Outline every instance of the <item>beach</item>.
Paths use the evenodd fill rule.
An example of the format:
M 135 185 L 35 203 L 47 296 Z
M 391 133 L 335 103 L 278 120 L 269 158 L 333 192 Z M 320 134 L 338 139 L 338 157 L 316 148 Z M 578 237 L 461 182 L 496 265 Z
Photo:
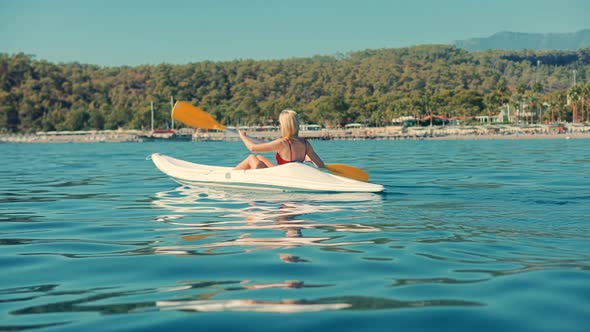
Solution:
M 347 129 L 342 128 L 300 131 L 300 136 L 311 140 L 462 140 L 535 139 L 579 139 L 590 138 L 590 124 L 563 124 L 561 125 L 534 125 L 524 126 L 502 125 L 460 126 L 406 127 L 400 126 L 370 127 Z M 161 133 L 138 130 L 116 130 L 62 131 L 39 132 L 32 134 L 6 134 L 0 135 L 0 143 L 106 143 L 129 142 L 166 141 L 233 141 L 240 140 L 236 135 L 228 132 L 183 128 L 178 130 Z M 245 130 L 249 136 L 259 139 L 268 140 L 274 139 L 280 135 L 276 130 L 263 130 L 259 127 L 250 127 Z

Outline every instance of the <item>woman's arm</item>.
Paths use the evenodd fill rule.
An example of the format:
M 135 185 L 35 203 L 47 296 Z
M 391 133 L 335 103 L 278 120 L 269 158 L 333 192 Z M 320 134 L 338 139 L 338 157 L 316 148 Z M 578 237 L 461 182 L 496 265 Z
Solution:
M 312 146 L 309 142 L 307 142 L 306 159 L 306 161 L 310 161 L 314 163 L 318 168 L 325 168 L 324 162 L 323 162 L 321 158 L 317 155 Z
M 238 131 L 240 137 L 243 142 L 248 149 L 252 152 L 273 152 L 278 150 L 283 142 L 282 138 L 270 142 L 257 144 L 252 141 L 246 134 L 244 131 Z

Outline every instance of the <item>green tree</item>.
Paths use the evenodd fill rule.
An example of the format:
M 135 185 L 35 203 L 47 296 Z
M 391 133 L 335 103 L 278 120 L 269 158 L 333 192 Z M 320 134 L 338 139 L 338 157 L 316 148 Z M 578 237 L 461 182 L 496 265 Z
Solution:
M 72 111 L 67 113 L 65 120 L 65 130 L 83 130 L 88 129 L 87 124 L 90 117 L 88 113 L 81 109 L 75 109 Z
M 310 109 L 311 113 L 310 117 L 313 122 L 322 124 L 327 127 L 331 127 L 345 124 L 348 120 L 344 117 L 344 111 L 349 108 L 342 95 L 338 96 L 322 96 L 310 103 L 307 108 Z
M 581 105 L 581 109 L 582 113 L 581 120 L 583 122 L 589 122 L 590 120 L 590 108 L 589 110 L 590 104 L 590 82 L 583 85 L 582 86 L 580 90 Z
M 203 107 L 224 122 L 272 123 L 281 109 L 290 108 L 300 111 L 305 121 L 336 125 L 348 122 L 389 123 L 394 116 L 441 114 L 468 118 L 476 115 L 489 114 L 504 103 L 509 103 L 510 109 L 523 109 L 518 105 L 532 103 L 539 113 L 547 96 L 559 91 L 569 93 L 571 70 L 576 69 L 583 81 L 590 71 L 590 47 L 575 52 L 497 51 L 471 53 L 448 45 L 424 45 L 415 47 L 359 51 L 342 55 L 267 61 L 240 60 L 223 62 L 207 61 L 182 65 L 163 64 L 154 66 L 118 67 L 101 67 L 77 63 L 57 64 L 35 60 L 33 56 L 22 54 L 0 54 L 0 130 L 18 132 L 65 128 L 80 122 L 72 113 L 84 111 L 89 117 L 82 121 L 84 128 L 141 128 L 149 125 L 149 101 L 156 103 L 155 125 L 159 128 L 170 126 L 170 97 Z M 574 104 L 576 121 L 588 121 L 588 92 L 580 91 L 578 101 Z M 537 82 L 535 76 L 537 59 L 541 60 L 542 79 Z M 556 106 L 565 120 L 564 107 Z
M 568 90 L 569 100 L 571 105 L 572 113 L 572 122 L 577 123 L 575 122 L 580 122 L 579 115 L 579 103 L 581 99 L 582 89 L 580 84 L 577 84 L 573 86 Z

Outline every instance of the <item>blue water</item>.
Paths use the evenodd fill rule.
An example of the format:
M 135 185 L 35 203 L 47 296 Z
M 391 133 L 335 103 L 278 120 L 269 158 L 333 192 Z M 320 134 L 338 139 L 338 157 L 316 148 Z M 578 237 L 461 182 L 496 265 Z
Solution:
M 248 154 L 239 142 L 16 145 L 0 144 L 0 330 L 73 331 L 208 331 L 212 330 L 267 331 L 364 331 L 587 331 L 590 324 L 590 139 L 552 140 L 446 141 L 345 141 L 313 142 L 315 148 L 326 161 L 360 166 L 370 173 L 371 181 L 385 185 L 386 194 L 338 194 L 264 193 L 181 187 L 159 172 L 147 157 L 153 151 L 196 162 L 231 166 Z

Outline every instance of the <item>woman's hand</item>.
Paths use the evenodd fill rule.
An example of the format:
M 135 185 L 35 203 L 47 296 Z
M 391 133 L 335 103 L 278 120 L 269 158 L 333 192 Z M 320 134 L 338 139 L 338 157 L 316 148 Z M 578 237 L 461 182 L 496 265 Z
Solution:
M 255 145 L 249 137 L 247 136 L 245 131 L 237 130 L 238 133 L 240 138 L 247 148 L 251 151 L 252 151 L 252 147 Z

